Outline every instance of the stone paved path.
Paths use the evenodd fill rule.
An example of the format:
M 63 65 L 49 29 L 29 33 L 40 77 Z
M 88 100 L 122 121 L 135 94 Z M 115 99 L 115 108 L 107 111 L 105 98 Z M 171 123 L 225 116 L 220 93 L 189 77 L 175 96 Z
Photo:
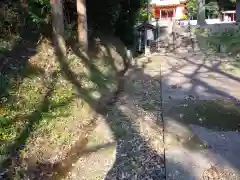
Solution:
M 233 74 L 224 71 L 220 68 L 222 63 L 223 59 L 211 58 L 204 55 L 181 54 L 176 55 L 172 54 L 159 56 L 153 56 L 152 61 L 161 62 L 161 81 L 163 112 L 163 118 L 165 126 L 165 135 L 166 169 L 166 179 L 171 180 L 185 180 L 218 179 L 235 180 L 240 179 L 239 173 L 240 169 L 240 154 L 238 153 L 240 149 L 240 136 L 239 131 L 240 117 L 239 104 L 238 111 L 234 112 L 234 120 L 237 121 L 234 125 L 236 129 L 227 129 L 226 123 L 222 130 L 216 130 L 207 122 L 213 119 L 201 119 L 197 113 L 192 115 L 197 117 L 191 117 L 190 109 L 198 108 L 197 105 L 198 102 L 207 102 L 210 100 L 223 99 L 222 102 L 229 101 L 238 103 L 240 99 L 240 78 Z M 207 114 L 211 116 L 215 113 L 223 113 L 221 108 L 219 111 L 213 111 Z M 221 127 L 222 120 L 220 120 L 221 117 L 215 121 Z M 223 110 L 229 112 L 227 115 L 231 113 L 228 106 Z M 230 115 L 223 120 L 230 122 Z

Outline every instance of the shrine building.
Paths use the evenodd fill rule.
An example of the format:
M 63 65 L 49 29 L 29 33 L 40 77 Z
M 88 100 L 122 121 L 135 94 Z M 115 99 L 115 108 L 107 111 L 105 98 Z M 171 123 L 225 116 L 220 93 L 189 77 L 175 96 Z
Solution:
M 179 20 L 184 18 L 186 11 L 185 9 L 186 5 L 186 1 L 188 0 L 152 0 L 150 4 L 151 4 L 151 7 L 154 13 L 154 17 L 155 19 L 164 20 L 170 20 L 174 19 Z

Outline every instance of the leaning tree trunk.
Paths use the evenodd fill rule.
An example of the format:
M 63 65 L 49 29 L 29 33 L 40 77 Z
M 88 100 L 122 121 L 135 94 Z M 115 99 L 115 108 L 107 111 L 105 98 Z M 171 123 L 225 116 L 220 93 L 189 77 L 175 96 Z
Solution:
M 198 7 L 197 20 L 197 24 L 201 26 L 201 25 L 205 25 L 206 24 L 205 17 L 205 0 L 198 0 Z
M 85 0 L 76 0 L 77 5 L 78 21 L 78 40 L 83 51 L 84 50 L 86 53 L 88 49 L 88 36 L 87 29 L 88 31 L 87 22 L 86 5 L 86 4 Z
M 64 36 L 64 26 L 63 13 L 62 0 L 51 0 L 52 10 L 52 19 L 53 37 L 53 41 L 57 55 L 65 56 L 66 54 L 66 46 Z

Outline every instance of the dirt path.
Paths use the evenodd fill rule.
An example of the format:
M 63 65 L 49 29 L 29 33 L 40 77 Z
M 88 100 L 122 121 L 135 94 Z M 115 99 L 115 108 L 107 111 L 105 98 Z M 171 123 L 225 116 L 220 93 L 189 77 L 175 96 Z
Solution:
M 239 105 L 240 93 L 239 89 L 240 85 L 239 77 L 235 74 L 224 70 L 220 67 L 222 63 L 223 59 L 217 59 L 205 58 L 201 55 L 193 55 L 189 56 L 182 54 L 180 58 L 173 54 L 169 54 L 164 56 L 157 55 L 152 57 L 150 62 L 144 65 L 139 65 L 127 73 L 125 84 L 125 89 L 115 106 L 113 106 L 107 116 L 99 118 L 97 127 L 88 139 L 88 144 L 83 156 L 78 160 L 73 169 L 66 179 L 89 180 L 101 179 L 110 180 L 119 179 L 136 180 L 140 179 L 167 180 L 200 180 L 211 179 L 239 180 L 240 158 L 238 152 L 240 148 L 240 137 L 239 133 L 240 109 Z
M 165 179 L 165 171 L 164 164 L 165 164 L 163 144 L 163 128 L 160 113 L 161 104 L 160 89 L 160 64 L 152 61 L 143 68 L 137 67 L 130 70 L 126 76 L 125 89 L 115 106 L 113 106 L 107 116 L 99 118 L 98 125 L 94 132 L 90 135 L 85 155 L 81 158 L 78 161 L 74 166 L 75 167 L 66 179 L 85 179 L 90 180 L 101 179 L 112 180 L 131 179 L 136 180 L 140 179 L 144 180 L 153 179 Z
M 162 73 L 162 94 L 164 115 L 163 116 L 165 131 L 166 171 L 166 179 L 171 180 L 187 180 L 216 179 L 235 180 L 240 179 L 239 173 L 240 169 L 240 157 L 238 152 L 240 148 L 240 136 L 239 132 L 240 116 L 240 108 L 239 104 L 240 96 L 240 77 L 229 71 L 224 71 L 220 66 L 225 63 L 223 58 L 213 58 L 209 56 L 199 54 L 195 55 L 186 53 L 181 55 L 170 54 L 163 56 L 155 56 L 152 61 L 161 61 Z

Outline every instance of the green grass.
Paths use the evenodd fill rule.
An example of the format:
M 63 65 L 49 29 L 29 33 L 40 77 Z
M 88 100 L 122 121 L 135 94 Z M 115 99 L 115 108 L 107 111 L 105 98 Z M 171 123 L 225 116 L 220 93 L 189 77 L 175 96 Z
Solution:
M 202 51 L 207 52 L 213 55 L 219 55 L 223 54 L 228 57 L 225 59 L 230 61 L 228 62 L 223 63 L 221 69 L 224 71 L 231 73 L 231 74 L 240 75 L 240 57 L 236 56 L 236 55 L 240 53 L 240 33 L 238 29 L 232 29 L 234 28 L 227 29 L 221 32 L 212 32 L 208 29 L 199 28 L 195 29 L 195 32 L 199 46 Z
M 209 49 L 212 51 L 217 52 L 227 53 L 231 53 L 235 54 L 235 53 L 239 52 L 240 37 L 240 33 L 238 29 L 232 29 L 234 28 L 227 29 L 223 31 L 220 30 L 220 32 L 216 31 L 213 32 L 211 29 L 198 28 L 194 30 L 197 37 L 198 42 L 200 47 L 206 50 Z
M 2 52 L 3 53 L 7 51 L 8 51 L 13 48 L 14 45 L 18 43 L 21 39 L 21 37 L 17 35 L 12 35 L 11 38 L 0 38 L 0 57 Z
M 59 62 L 48 52 L 52 50 L 51 45 L 43 43 L 38 46 L 37 52 L 34 56 L 30 57 L 28 64 L 21 69 L 20 73 L 11 72 L 11 73 L 0 74 L 1 85 L 0 123 L 0 166 L 2 161 L 10 156 L 13 149 L 21 147 L 19 152 L 22 159 L 28 159 L 34 157 L 38 161 L 43 162 L 49 158 L 54 156 L 58 153 L 63 153 L 68 150 L 72 143 L 81 137 L 82 133 L 93 117 L 94 113 L 92 108 L 93 104 L 97 102 L 100 97 L 115 89 L 116 89 L 115 71 L 110 64 L 107 64 L 105 60 L 101 58 L 96 59 L 91 61 L 96 69 L 91 70 L 83 63 L 81 59 L 71 52 L 65 60 L 74 76 L 76 80 L 81 86 L 81 90 L 70 80 L 61 68 Z M 10 45 L 7 49 L 11 51 Z M 19 72 L 17 66 L 15 71 Z

